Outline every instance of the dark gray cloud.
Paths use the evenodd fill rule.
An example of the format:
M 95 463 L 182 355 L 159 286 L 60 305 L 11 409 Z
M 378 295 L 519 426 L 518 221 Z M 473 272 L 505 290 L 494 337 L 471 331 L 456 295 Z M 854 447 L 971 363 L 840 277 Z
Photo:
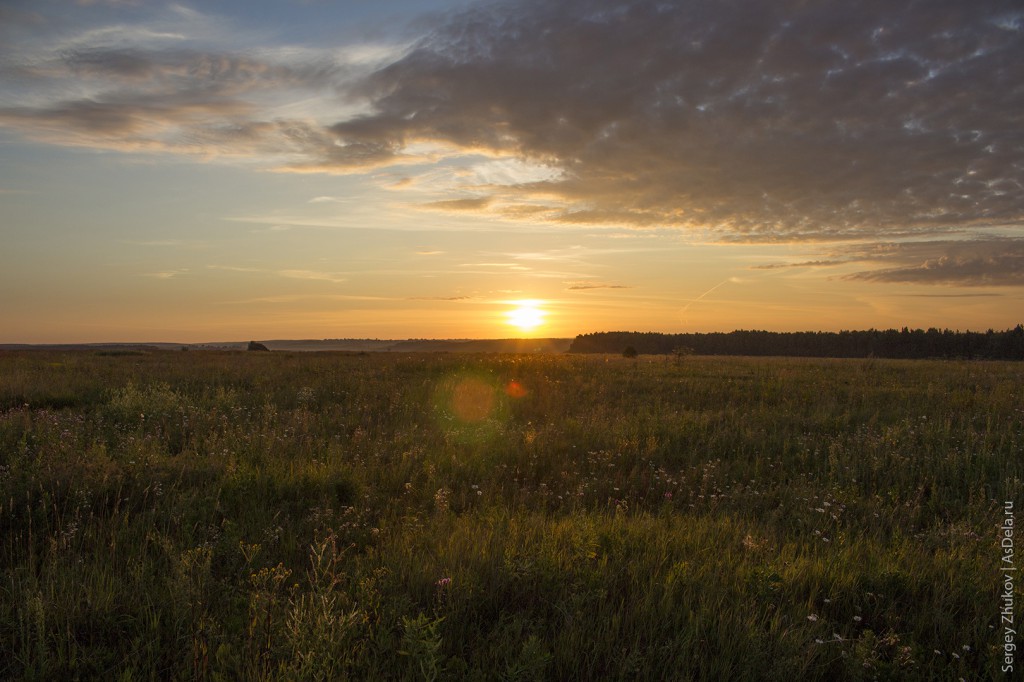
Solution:
M 858 267 L 864 269 L 839 276 L 845 280 L 887 283 L 931 284 L 972 287 L 1024 286 L 1024 239 L 979 236 L 967 239 L 927 239 L 835 245 L 818 260 L 773 263 L 751 266 L 751 270 L 778 270 L 816 268 L 827 269 L 845 266 Z M 936 296 L 977 296 L 982 294 L 936 294 Z
M 997 293 L 980 293 L 958 294 L 947 294 L 939 293 L 933 294 L 904 294 L 904 296 L 915 298 L 986 298 L 1001 297 L 1005 294 Z
M 879 244 L 851 256 L 860 260 L 878 263 L 883 267 L 847 275 L 845 279 L 892 283 L 937 284 L 965 286 L 1024 286 L 1024 240 L 998 239 L 979 240 L 919 242 Z
M 556 198 L 548 217 L 565 221 L 710 228 L 750 240 L 834 239 L 889 234 L 920 234 L 1016 222 L 1024 218 L 1024 42 L 1021 6 L 1012 0 L 864 1 L 695 0 L 687 3 L 646 0 L 523 0 L 483 5 L 455 15 L 401 59 L 365 78 L 353 92 L 372 103 L 373 113 L 339 122 L 331 129 L 341 142 L 314 163 L 351 167 L 396 159 L 408 144 L 428 140 L 513 155 L 563 169 L 559 179 L 518 189 Z
M 807 261 L 792 263 L 775 263 L 751 266 L 750 269 L 755 270 L 769 270 L 799 268 L 815 268 L 830 267 L 847 263 L 851 261 L 839 260 L 816 260 L 812 261 Z

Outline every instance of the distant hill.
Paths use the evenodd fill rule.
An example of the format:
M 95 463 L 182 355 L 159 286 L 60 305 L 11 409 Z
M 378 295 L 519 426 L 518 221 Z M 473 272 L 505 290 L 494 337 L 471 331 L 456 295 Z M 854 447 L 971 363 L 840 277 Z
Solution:
M 93 343 L 71 344 L 0 344 L 0 350 L 43 350 L 62 351 L 83 350 L 121 352 L 150 352 L 160 350 L 178 350 L 189 344 L 171 343 L 161 343 Z
M 273 351 L 419 352 L 520 353 L 563 353 L 569 349 L 572 339 L 566 338 L 543 338 L 539 339 L 495 339 L 483 340 L 461 339 L 435 340 L 427 339 L 391 340 L 365 339 L 281 340 L 263 340 L 258 343 Z M 149 352 L 161 350 L 245 350 L 249 347 L 250 341 L 231 341 L 192 344 L 166 343 L 36 344 L 0 344 L 0 350 L 23 350 L 34 349 L 57 350 L 89 350 L 101 352 Z
M 413 352 L 463 352 L 486 353 L 563 353 L 568 351 L 573 339 L 549 338 L 543 339 L 507 339 L 485 340 L 410 340 L 398 342 L 387 349 L 392 351 Z
M 565 338 L 545 338 L 543 339 L 491 339 L 483 340 L 461 339 L 418 339 L 396 340 L 344 339 L 305 340 L 268 340 L 261 342 L 271 350 L 306 351 L 406 352 L 464 352 L 487 353 L 562 353 L 567 351 L 573 339 Z

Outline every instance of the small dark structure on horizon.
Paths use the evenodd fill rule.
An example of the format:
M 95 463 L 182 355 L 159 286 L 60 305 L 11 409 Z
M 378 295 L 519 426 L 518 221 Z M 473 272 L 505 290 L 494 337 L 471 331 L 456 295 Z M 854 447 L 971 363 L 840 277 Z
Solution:
M 247 348 L 248 351 L 267 351 L 271 350 L 268 347 L 261 343 L 253 341 L 250 341 Z

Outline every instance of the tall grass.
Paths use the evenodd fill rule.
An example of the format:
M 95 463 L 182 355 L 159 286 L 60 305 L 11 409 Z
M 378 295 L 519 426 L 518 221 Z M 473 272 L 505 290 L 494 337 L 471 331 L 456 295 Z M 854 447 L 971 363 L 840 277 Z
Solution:
M 603 357 L 157 352 L 141 355 L 25 352 L 0 354 L 0 652 L 0 679 L 501 679 L 971 679 L 997 676 L 1000 662 L 997 526 L 1004 501 L 1019 498 L 1024 444 L 1024 365 L 1008 363 L 715 358 L 664 359 Z

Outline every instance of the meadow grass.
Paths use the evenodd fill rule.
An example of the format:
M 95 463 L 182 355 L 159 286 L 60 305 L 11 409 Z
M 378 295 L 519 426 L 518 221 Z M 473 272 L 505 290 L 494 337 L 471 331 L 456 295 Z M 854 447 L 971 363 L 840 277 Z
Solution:
M 777 680 L 988 679 L 1002 674 L 998 527 L 1006 501 L 1019 501 L 1024 445 L 1024 364 L 981 362 L 644 357 L 156 352 L 138 355 L 35 351 L 0 353 L 0 652 L 0 678 L 15 679 Z

